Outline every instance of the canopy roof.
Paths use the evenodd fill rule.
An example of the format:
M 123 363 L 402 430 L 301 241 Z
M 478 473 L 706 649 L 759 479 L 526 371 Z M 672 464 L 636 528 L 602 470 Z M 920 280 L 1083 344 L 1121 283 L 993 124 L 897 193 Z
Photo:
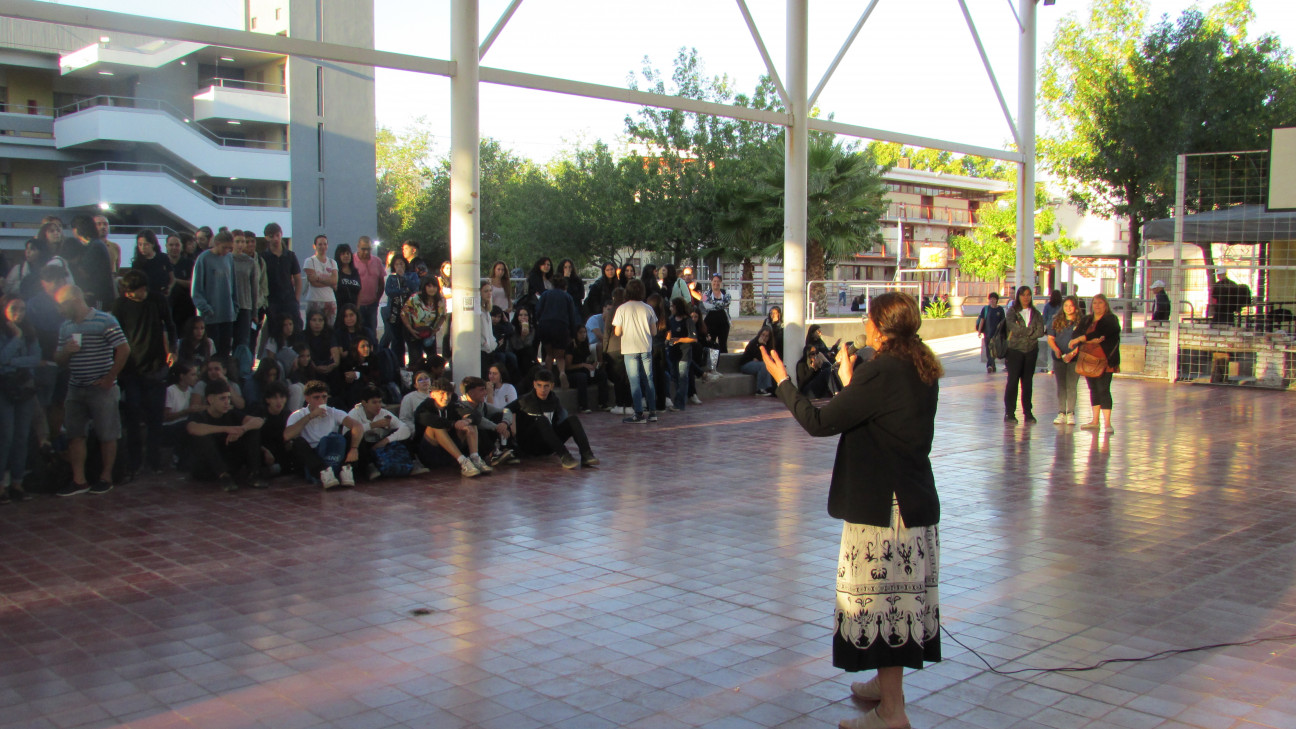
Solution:
M 1187 243 L 1256 243 L 1280 240 L 1296 240 L 1296 212 L 1268 212 L 1261 205 L 1239 205 L 1233 207 L 1202 213 L 1183 216 L 1183 241 Z M 1142 228 L 1144 240 L 1174 241 L 1175 218 L 1166 218 L 1148 222 Z

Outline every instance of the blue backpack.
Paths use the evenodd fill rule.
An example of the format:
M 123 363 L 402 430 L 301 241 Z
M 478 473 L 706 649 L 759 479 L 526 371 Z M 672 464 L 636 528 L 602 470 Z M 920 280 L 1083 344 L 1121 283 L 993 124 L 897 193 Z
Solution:
M 392 443 L 373 451 L 379 470 L 383 476 L 393 477 L 408 476 L 415 466 L 409 450 L 404 443 Z

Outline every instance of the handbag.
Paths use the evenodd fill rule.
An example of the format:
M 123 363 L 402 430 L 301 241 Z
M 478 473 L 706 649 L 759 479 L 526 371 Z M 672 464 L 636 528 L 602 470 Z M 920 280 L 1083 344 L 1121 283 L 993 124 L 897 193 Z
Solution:
M 1002 359 L 1006 358 L 1007 346 L 1006 338 L 1002 334 L 1004 324 L 1002 321 L 995 332 L 987 341 L 986 345 L 988 357 L 992 359 Z
M 1087 342 L 1079 348 L 1076 360 L 1076 372 L 1080 375 L 1087 377 L 1100 377 L 1107 371 L 1107 359 L 1100 344 Z

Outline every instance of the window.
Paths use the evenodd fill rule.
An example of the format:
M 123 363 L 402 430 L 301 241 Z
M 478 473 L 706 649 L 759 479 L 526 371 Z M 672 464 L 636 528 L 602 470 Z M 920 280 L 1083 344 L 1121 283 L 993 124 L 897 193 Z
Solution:
M 318 180 L 318 225 L 322 230 L 325 225 L 325 180 L 322 178 Z
M 319 123 L 317 126 L 317 169 L 319 172 L 323 172 L 323 159 L 324 155 L 323 146 L 323 123 Z
M 322 82 L 323 80 L 323 70 L 321 66 L 317 66 L 316 69 L 317 116 L 324 117 L 324 98 Z

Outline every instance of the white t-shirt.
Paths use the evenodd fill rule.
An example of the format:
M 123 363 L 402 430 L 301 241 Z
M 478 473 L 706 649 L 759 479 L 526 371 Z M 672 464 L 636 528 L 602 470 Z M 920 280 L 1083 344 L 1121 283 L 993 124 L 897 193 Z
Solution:
M 166 389 L 165 409 L 177 412 L 184 413 L 190 405 L 190 401 L 192 392 L 189 390 L 184 390 L 177 384 L 172 384 Z M 182 414 L 178 418 L 164 422 L 164 425 L 173 425 L 186 422 L 188 419 L 188 414 Z
M 517 392 L 515 387 L 508 383 L 502 383 L 499 388 L 495 390 L 493 394 L 488 400 L 489 404 L 499 409 L 503 409 L 510 403 L 514 401 L 518 398 Z
M 336 273 L 338 269 L 335 260 L 327 258 L 322 262 L 316 256 L 309 256 L 301 265 L 302 271 L 311 270 L 315 271 L 317 276 L 326 278 L 331 274 Z M 312 301 L 325 302 L 335 302 L 336 298 L 334 288 L 329 286 L 317 286 L 312 284 L 307 286 L 302 300 L 308 302 Z
M 346 412 L 327 406 L 321 408 L 326 414 L 324 416 L 311 421 L 305 425 L 300 435 L 311 448 L 316 447 L 321 439 L 325 436 L 338 431 L 348 416 Z M 310 411 L 309 407 L 303 407 L 291 413 L 285 425 L 290 427 L 307 416 Z
M 622 328 L 621 343 L 621 352 L 625 355 L 641 354 L 652 350 L 652 339 L 657 317 L 652 307 L 642 302 L 628 300 L 616 309 L 612 326 Z

